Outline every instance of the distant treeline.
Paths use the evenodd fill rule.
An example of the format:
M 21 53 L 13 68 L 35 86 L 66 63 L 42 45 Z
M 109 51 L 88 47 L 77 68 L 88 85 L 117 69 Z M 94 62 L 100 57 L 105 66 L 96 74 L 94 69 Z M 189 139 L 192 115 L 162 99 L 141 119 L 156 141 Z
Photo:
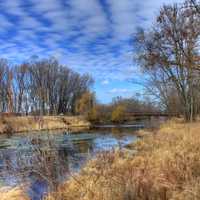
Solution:
M 77 100 L 82 96 L 82 94 L 90 90 L 90 86 L 93 84 L 93 80 L 88 74 L 82 75 L 63 65 L 59 64 L 59 62 L 52 58 L 47 59 L 35 60 L 27 62 L 14 66 L 9 65 L 8 61 L 0 58 L 0 112 L 16 113 L 27 114 L 47 115 L 68 114 L 74 114 Z
M 78 101 L 76 105 L 76 112 L 80 114 L 85 115 L 89 121 L 95 124 L 117 123 L 121 123 L 128 122 L 135 120 L 134 113 L 144 113 L 157 112 L 161 112 L 160 108 L 153 103 L 149 100 L 139 100 L 138 98 L 134 97 L 130 98 L 126 98 L 118 97 L 114 98 L 110 104 L 102 104 L 97 102 L 94 94 L 89 92 L 87 92 L 82 95 L 82 96 Z

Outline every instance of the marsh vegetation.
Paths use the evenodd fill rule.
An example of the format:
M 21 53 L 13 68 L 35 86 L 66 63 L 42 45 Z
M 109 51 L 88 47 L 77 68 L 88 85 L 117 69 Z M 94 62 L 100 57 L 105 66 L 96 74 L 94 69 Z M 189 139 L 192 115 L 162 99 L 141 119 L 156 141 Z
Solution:
M 179 122 L 169 121 L 158 130 L 150 134 L 148 133 L 143 139 L 138 141 L 130 147 L 130 148 L 136 152 L 132 154 L 125 151 L 118 151 L 103 153 L 99 154 L 95 159 L 91 161 L 82 169 L 80 173 L 74 176 L 68 181 L 60 185 L 57 192 L 51 194 L 45 199 L 52 200 L 56 200 L 60 199 L 65 200 L 110 200 L 114 198 L 116 200 L 144 200 L 148 199 L 153 200 L 192 200 L 199 199 L 200 193 L 199 188 L 200 170 L 199 148 L 200 144 L 199 139 L 199 123 L 188 124 L 178 121 Z
M 17 187 L 21 189 L 28 198 L 32 199 L 41 200 L 47 193 L 56 191 L 60 185 L 75 173 L 78 172 L 88 159 L 92 158 L 97 154 L 101 152 L 105 152 L 113 151 L 114 148 L 121 148 L 134 141 L 137 137 L 132 133 L 137 129 L 136 127 L 131 129 L 99 129 L 83 132 L 76 133 L 65 131 L 47 131 L 17 134 L 11 136 L 1 135 L 0 138 L 1 143 L 0 148 L 0 179 L 2 186 Z

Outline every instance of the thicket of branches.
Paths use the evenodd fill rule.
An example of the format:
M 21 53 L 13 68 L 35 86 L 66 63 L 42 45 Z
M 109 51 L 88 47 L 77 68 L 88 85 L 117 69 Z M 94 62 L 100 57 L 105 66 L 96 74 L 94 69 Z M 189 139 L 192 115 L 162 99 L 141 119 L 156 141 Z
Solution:
M 82 94 L 89 90 L 93 82 L 92 78 L 88 75 L 81 75 L 77 73 L 65 66 L 59 64 L 57 60 L 52 58 L 46 59 L 32 61 L 17 65 L 18 66 L 10 66 L 6 60 L 0 59 L 0 112 L 12 112 L 26 114 L 48 115 L 65 114 L 75 114 L 75 106 L 77 99 L 79 99 Z
M 186 120 L 194 120 L 200 112 L 200 42 L 200 26 L 199 3 L 196 1 L 187 1 L 182 4 L 166 5 L 162 7 L 156 21 L 151 29 L 147 30 L 142 29 L 138 31 L 136 39 L 137 53 L 137 58 L 143 70 L 147 75 L 149 79 L 148 84 L 148 89 L 152 94 L 160 99 L 166 110 L 178 112 L 183 114 Z
M 100 123 L 105 124 L 114 122 L 115 123 L 123 123 L 127 121 L 135 120 L 137 118 L 134 118 L 134 113 L 139 113 L 160 112 L 161 110 L 148 99 L 141 100 L 136 97 L 127 98 L 117 97 L 113 98 L 112 102 L 109 104 L 101 104 L 97 102 L 96 103 L 93 95 L 93 98 L 89 98 L 89 102 L 87 99 L 88 104 L 83 104 L 83 109 L 84 107 L 87 112 L 81 114 L 86 114 L 88 120 L 94 123 Z M 91 106 L 91 103 L 91 99 L 93 99 L 93 102 Z M 86 101 L 81 100 L 81 101 L 86 102 Z M 85 94 L 84 97 L 85 99 Z

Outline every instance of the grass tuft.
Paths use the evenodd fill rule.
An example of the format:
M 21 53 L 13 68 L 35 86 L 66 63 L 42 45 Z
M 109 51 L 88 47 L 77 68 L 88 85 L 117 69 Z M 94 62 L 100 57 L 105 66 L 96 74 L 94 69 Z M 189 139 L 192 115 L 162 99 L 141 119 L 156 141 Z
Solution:
M 100 154 L 96 159 L 89 162 L 79 175 L 73 175 L 71 179 L 59 187 L 58 191 L 54 192 L 45 199 L 52 200 L 114 200 L 196 200 L 200 199 L 200 142 L 199 138 L 200 130 L 200 123 L 185 124 L 179 121 L 169 121 L 153 134 L 146 135 L 140 140 L 130 147 L 137 151 L 137 153 L 130 156 L 126 151 L 114 151 Z

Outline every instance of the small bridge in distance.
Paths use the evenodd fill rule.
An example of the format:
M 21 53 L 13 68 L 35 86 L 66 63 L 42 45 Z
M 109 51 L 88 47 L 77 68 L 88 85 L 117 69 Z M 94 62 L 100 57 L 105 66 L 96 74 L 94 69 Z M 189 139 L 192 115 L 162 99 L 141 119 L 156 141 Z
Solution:
M 180 115 L 176 113 L 160 112 L 128 112 L 127 114 L 126 112 L 126 117 L 129 118 L 129 117 L 132 118 L 130 117 L 140 118 L 144 118 L 159 117 L 177 117 Z

